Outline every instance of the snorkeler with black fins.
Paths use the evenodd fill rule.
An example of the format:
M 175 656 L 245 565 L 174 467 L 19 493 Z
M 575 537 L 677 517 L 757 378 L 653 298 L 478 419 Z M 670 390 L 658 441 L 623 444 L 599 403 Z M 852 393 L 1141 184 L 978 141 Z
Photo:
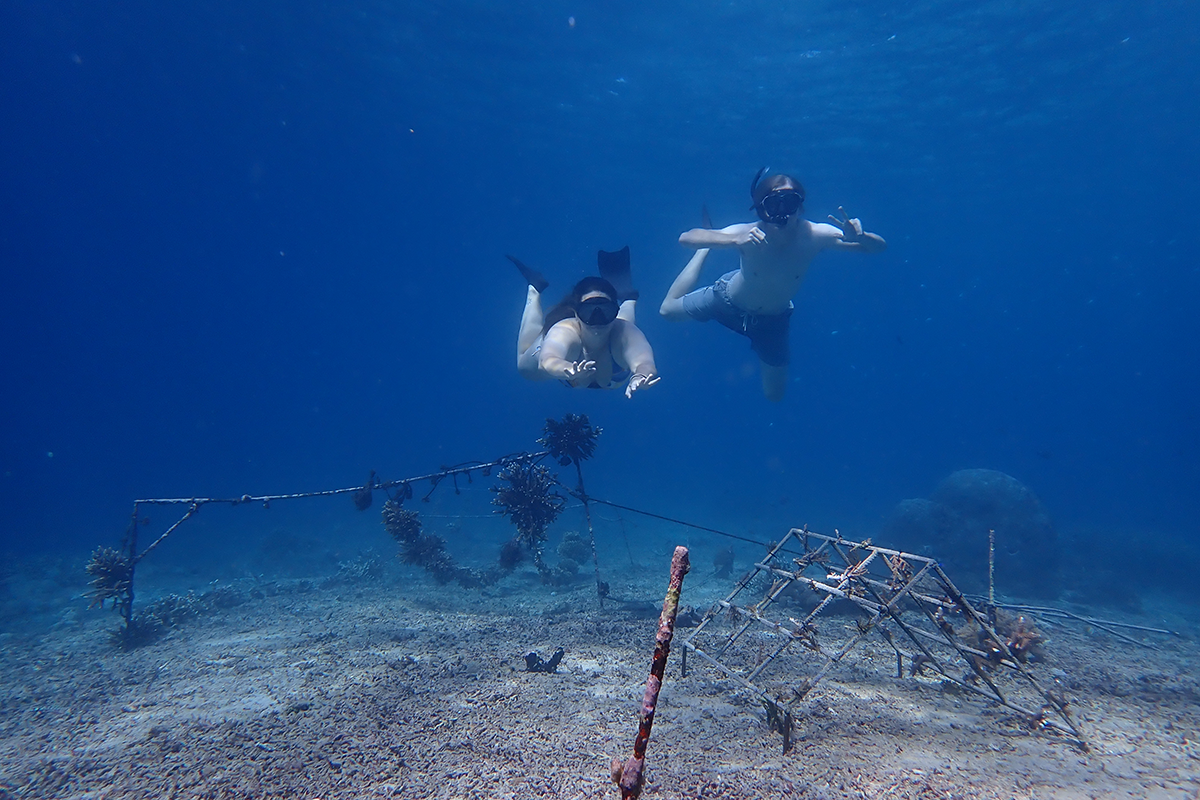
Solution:
M 597 258 L 601 277 L 587 277 L 577 283 L 564 299 L 544 313 L 540 297 L 550 283 L 538 272 L 508 254 L 529 285 L 517 343 L 517 366 L 521 375 L 530 380 L 558 379 L 567 386 L 608 389 L 624 386 L 626 398 L 659 382 L 651 346 L 635 323 L 635 311 L 638 294 L 633 288 L 629 263 L 629 247 L 616 252 L 600 251 Z
M 843 207 L 839 207 L 840 219 L 829 215 L 829 224 L 811 222 L 802 217 L 805 192 L 799 181 L 785 174 L 772 174 L 763 179 L 766 168 L 760 169 L 751 183 L 752 207 L 760 221 L 732 225 L 715 231 L 706 220 L 706 227 L 689 230 L 678 238 L 682 245 L 698 249 L 674 281 L 659 310 L 667 319 L 707 321 L 713 319 L 749 339 L 752 349 L 760 358 L 763 392 L 770 401 L 782 401 L 787 383 L 790 317 L 794 306 L 790 299 L 796 294 L 815 255 L 828 249 L 875 253 L 886 250 L 886 242 L 875 234 L 864 231 L 858 218 L 850 218 Z M 695 290 L 710 247 L 737 247 L 741 257 L 740 268 L 722 276 L 713 285 Z

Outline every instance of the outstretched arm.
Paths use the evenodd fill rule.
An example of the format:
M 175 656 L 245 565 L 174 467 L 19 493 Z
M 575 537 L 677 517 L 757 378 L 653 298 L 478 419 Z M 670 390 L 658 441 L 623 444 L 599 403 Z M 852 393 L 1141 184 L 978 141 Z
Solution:
M 755 240 L 760 241 L 766 236 L 759 228 L 756 223 L 741 223 L 717 230 L 702 228 L 697 228 L 684 232 L 679 238 L 680 243 L 685 246 L 695 248 L 728 247 L 739 247 L 750 243 Z
M 651 346 L 642 332 L 634 324 L 626 323 L 621 326 L 619 346 L 620 359 L 633 374 L 628 383 L 625 393 L 627 398 L 631 398 L 636 391 L 655 385 L 659 380 Z
M 840 219 L 832 215 L 828 216 L 830 227 L 836 228 L 840 233 L 840 237 L 833 233 L 835 238 L 829 245 L 835 249 L 850 250 L 855 250 L 866 253 L 878 253 L 886 249 L 887 245 L 885 240 L 876 234 L 864 231 L 861 222 L 858 218 L 850 218 L 844 207 L 839 206 Z
M 539 368 L 551 377 L 569 382 L 573 386 L 587 385 L 595 378 L 596 362 L 588 360 L 572 361 L 570 355 L 579 343 L 578 334 L 565 324 L 557 323 L 545 334 L 539 356 Z

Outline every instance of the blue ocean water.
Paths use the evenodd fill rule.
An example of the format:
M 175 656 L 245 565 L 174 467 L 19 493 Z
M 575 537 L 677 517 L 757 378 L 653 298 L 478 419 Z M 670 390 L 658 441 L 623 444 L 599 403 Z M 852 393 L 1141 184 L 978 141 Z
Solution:
M 1060 530 L 1164 542 L 1193 553 L 1199 513 L 1200 250 L 1194 237 L 1200 169 L 1200 9 L 1190 2 L 874 2 L 506 3 L 60 2 L 9 1 L 0 6 L 0 337 L 5 355 L 0 434 L 0 550 L 10 554 L 83 551 L 120 539 L 134 498 L 311 490 L 356 484 L 373 468 L 389 479 L 533 447 L 544 419 L 581 411 L 606 430 L 587 487 L 598 496 L 765 538 L 799 523 L 871 536 L 900 499 L 924 496 L 952 470 L 982 467 L 1006 471 L 1038 493 Z M 767 404 L 746 342 L 715 325 L 667 324 L 654 310 L 689 254 L 676 243 L 706 203 L 718 225 L 749 219 L 749 179 L 765 164 L 801 177 L 816 221 L 843 205 L 891 245 L 882 256 L 823 254 L 796 299 L 789 397 Z M 511 252 L 548 273 L 554 295 L 594 268 L 595 251 L 629 244 L 643 298 L 638 320 L 655 347 L 663 382 L 635 398 L 522 382 L 513 366 L 524 285 L 502 254 Z M 351 513 L 345 504 L 305 508 L 313 529 Z M 737 261 L 719 253 L 704 274 L 711 280 Z M 209 523 L 205 541 L 237 547 Z

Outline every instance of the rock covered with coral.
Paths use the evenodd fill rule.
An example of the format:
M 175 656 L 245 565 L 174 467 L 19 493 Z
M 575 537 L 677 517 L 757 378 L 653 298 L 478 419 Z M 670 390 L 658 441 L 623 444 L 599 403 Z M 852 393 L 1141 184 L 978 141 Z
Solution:
M 998 593 L 1020 596 L 1053 597 L 1059 593 L 1060 547 L 1051 519 L 1036 495 L 1018 480 L 1000 471 L 970 468 L 952 473 L 926 498 L 907 499 L 898 504 L 886 522 L 881 538 L 884 545 L 934 556 L 960 588 L 974 592 L 987 591 L 989 531 L 995 530 L 995 580 Z

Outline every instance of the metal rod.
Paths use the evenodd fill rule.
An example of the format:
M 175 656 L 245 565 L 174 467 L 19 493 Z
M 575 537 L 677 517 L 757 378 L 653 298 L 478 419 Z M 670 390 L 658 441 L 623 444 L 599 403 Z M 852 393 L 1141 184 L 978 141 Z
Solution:
M 143 499 L 135 501 L 135 504 L 207 504 L 216 503 L 236 505 L 251 502 L 259 502 L 268 503 L 272 501 L 333 496 L 360 491 L 364 487 L 360 485 L 348 488 L 284 494 L 245 495 L 235 498 L 214 498 L 202 497 Z M 515 462 L 526 461 L 536 461 L 548 455 L 548 450 L 532 454 L 516 454 L 492 461 L 451 468 L 429 474 L 397 480 L 377 482 L 373 487 L 384 490 L 408 484 L 431 480 L 440 480 L 450 476 L 485 470 Z
M 1158 628 L 1087 617 L 1064 610 L 1055 608 L 1015 604 L 998 603 L 997 607 L 1008 610 L 1021 611 L 1062 617 L 1085 623 L 1101 629 L 1129 643 L 1158 650 L 1154 645 L 1127 637 L 1109 628 L 1118 627 L 1145 632 L 1178 637 L 1183 637 L 1180 632 L 1167 629 Z
M 185 514 L 165 531 L 140 554 L 133 561 L 134 565 L 139 562 L 188 519 L 198 512 L 200 504 L 194 502 Z
M 590 511 L 589 498 L 586 491 L 580 463 L 577 458 L 574 462 L 578 478 L 578 495 L 583 505 L 593 559 L 596 591 L 600 606 L 603 608 L 603 602 L 607 593 L 603 590 L 599 570 L 595 534 Z
M 994 576 L 995 529 L 989 529 L 988 536 L 989 543 L 988 562 L 988 573 L 989 583 L 988 604 L 995 607 Z

